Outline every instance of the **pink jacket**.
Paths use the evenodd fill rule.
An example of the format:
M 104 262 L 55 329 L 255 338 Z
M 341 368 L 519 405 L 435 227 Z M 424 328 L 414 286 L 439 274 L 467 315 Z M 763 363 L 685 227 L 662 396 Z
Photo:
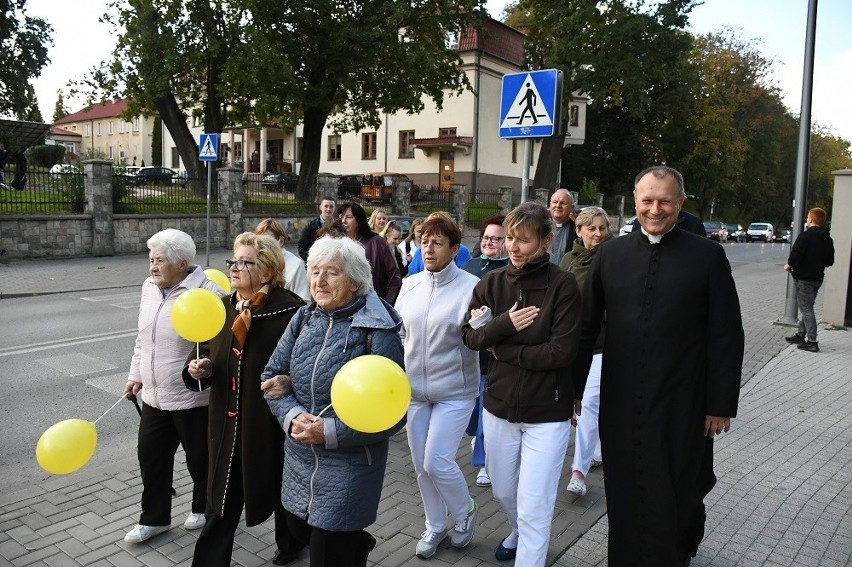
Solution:
M 223 296 L 224 292 L 214 283 L 206 278 L 204 271 L 198 266 L 193 266 L 186 278 L 168 292 L 166 298 L 150 277 L 143 282 L 138 321 L 138 332 L 131 362 L 128 380 L 142 383 L 141 399 L 149 406 L 168 411 L 180 410 L 209 405 L 209 390 L 200 392 L 187 389 L 182 378 L 182 371 L 191 352 L 195 351 L 196 345 L 180 337 L 173 328 L 170 317 L 172 305 L 181 294 L 189 289 L 202 287 Z

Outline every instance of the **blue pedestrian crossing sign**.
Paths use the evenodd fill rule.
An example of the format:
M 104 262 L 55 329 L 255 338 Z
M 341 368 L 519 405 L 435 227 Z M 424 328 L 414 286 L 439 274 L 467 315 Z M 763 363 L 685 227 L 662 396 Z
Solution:
M 200 134 L 199 149 L 199 161 L 217 161 L 218 157 L 219 139 L 219 134 L 205 133 Z
M 528 71 L 504 75 L 502 81 L 499 132 L 499 138 L 536 138 L 553 136 L 559 126 L 562 102 L 562 71 L 554 69 Z

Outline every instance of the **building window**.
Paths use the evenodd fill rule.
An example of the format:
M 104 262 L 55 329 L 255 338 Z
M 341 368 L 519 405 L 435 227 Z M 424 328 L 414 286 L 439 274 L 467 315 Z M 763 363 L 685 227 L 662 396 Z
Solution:
M 439 128 L 439 137 L 443 138 L 450 137 L 455 137 L 457 134 L 457 130 L 454 126 L 449 128 Z
M 85 124 L 84 133 L 85 131 L 85 136 L 88 137 L 90 136 L 90 124 L 86 123 L 88 124 Z
M 113 134 L 113 125 L 112 121 L 108 121 L 107 123 L 108 129 L 108 134 L 111 135 Z
M 376 133 L 374 132 L 362 134 L 362 160 L 372 160 L 376 159 Z
M 511 143 L 511 163 L 517 163 L 517 140 L 512 138 Z
M 108 148 L 108 157 L 111 161 L 112 160 L 114 155 L 113 148 L 114 147 L 110 146 Z
M 414 158 L 414 148 L 411 144 L 411 140 L 415 138 L 415 130 L 399 131 L 399 158 Z
M 122 135 L 125 131 L 125 122 L 123 121 L 119 121 L 119 133 L 122 133 Z
M 101 134 L 101 123 L 99 122 L 97 124 L 96 133 L 99 137 Z
M 328 161 L 340 161 L 342 157 L 342 141 L 340 135 L 329 135 L 328 138 Z
M 138 132 L 140 128 L 140 121 L 138 116 L 133 118 L 133 131 Z
M 180 162 L 180 158 L 179 153 L 176 147 L 171 147 L 171 168 L 175 169 L 179 169 Z

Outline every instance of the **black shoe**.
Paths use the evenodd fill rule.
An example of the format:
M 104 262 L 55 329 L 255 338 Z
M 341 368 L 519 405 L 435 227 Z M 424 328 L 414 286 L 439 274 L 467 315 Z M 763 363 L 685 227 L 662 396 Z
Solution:
M 370 553 L 375 547 L 378 541 L 371 534 L 367 533 L 367 534 L 370 539 L 368 546 L 367 553 L 361 562 L 356 563 L 357 567 L 367 567 L 367 559 Z
M 278 565 L 288 565 L 296 561 L 299 557 L 301 550 L 295 551 L 283 552 L 279 550 L 276 554 L 272 561 L 273 564 Z
M 508 548 L 504 547 L 502 541 L 498 547 L 495 553 L 495 559 L 499 561 L 509 561 L 515 559 L 517 551 L 517 548 Z
M 798 345 L 797 348 L 803 350 L 811 352 L 819 352 L 819 347 L 817 341 L 807 341 Z
M 787 337 L 785 337 L 785 340 L 789 343 L 796 344 L 800 344 L 805 342 L 805 337 L 798 334 L 794 334 L 794 335 Z

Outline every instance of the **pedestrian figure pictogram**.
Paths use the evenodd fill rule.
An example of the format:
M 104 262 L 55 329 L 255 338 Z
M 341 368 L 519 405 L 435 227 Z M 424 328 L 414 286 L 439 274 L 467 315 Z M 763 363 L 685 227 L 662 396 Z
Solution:
M 558 122 L 558 108 L 561 104 L 561 73 L 555 70 L 541 70 L 507 75 L 503 76 L 503 87 L 501 95 L 500 136 L 506 138 L 546 137 L 553 134 L 554 124 Z

